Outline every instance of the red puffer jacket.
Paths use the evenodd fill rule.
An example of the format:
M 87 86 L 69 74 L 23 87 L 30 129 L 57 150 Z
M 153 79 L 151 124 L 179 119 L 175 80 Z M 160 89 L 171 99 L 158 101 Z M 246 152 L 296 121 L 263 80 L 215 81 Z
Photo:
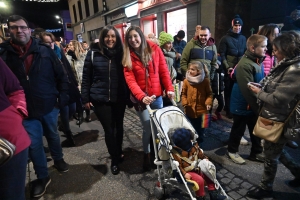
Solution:
M 151 42 L 147 41 L 153 51 L 152 54 L 152 59 L 148 65 L 149 73 L 148 77 L 146 77 L 146 69 L 143 65 L 138 56 L 137 56 L 132 50 L 130 54 L 132 63 L 132 68 L 131 70 L 126 67 L 124 69 L 125 78 L 130 90 L 135 97 L 140 101 L 146 96 L 156 95 L 157 97 L 161 96 L 163 91 L 162 86 L 167 91 L 174 91 L 170 78 L 169 72 L 166 63 L 164 56 L 161 50 L 158 45 Z M 146 87 L 146 78 L 147 78 L 147 86 L 147 90 Z

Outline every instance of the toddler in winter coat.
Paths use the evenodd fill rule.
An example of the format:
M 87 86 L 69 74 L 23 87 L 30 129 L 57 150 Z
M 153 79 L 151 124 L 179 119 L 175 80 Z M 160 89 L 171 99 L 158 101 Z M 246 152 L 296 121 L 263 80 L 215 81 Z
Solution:
M 205 192 L 204 188 L 205 182 L 207 186 L 211 200 L 220 200 L 226 198 L 226 197 L 219 194 L 216 189 L 213 181 L 209 179 L 206 175 L 202 173 L 200 169 L 196 163 L 203 159 L 208 159 L 208 157 L 204 154 L 202 149 L 198 145 L 196 142 L 193 146 L 192 141 L 192 134 L 189 129 L 181 128 L 176 129 L 172 129 L 169 131 L 169 135 L 173 144 L 173 148 L 171 152 L 175 160 L 179 162 L 179 167 L 180 171 L 184 177 L 187 181 L 196 182 L 200 188 L 196 192 L 196 196 L 197 200 L 205 199 Z
M 182 94 L 181 93 L 182 105 L 184 108 L 185 113 L 193 126 L 197 132 L 199 137 L 197 139 L 198 144 L 201 146 L 201 143 L 203 143 L 203 138 L 204 128 L 202 128 L 202 116 L 208 113 L 212 106 L 212 101 L 213 97 L 209 79 L 208 76 L 208 71 L 206 67 L 202 62 L 198 61 L 191 61 L 188 66 L 188 70 L 186 74 L 186 78 L 183 83 Z

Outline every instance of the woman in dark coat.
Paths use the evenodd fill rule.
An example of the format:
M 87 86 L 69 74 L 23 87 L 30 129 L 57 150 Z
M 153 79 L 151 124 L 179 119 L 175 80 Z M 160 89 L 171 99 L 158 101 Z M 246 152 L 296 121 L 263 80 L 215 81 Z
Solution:
M 283 34 L 274 39 L 273 44 L 273 54 L 276 58 L 278 62 L 278 65 L 271 69 L 270 73 L 260 82 L 262 88 L 251 86 L 250 88 L 256 95 L 262 107 L 260 116 L 275 121 L 284 122 L 293 110 L 300 99 L 300 87 L 299 83 L 300 71 L 300 35 L 293 31 L 283 33 Z M 292 115 L 285 126 L 284 130 L 281 137 L 278 142 L 274 143 L 265 140 L 264 149 L 265 158 L 263 175 L 259 186 L 255 189 L 248 192 L 247 196 L 251 198 L 258 199 L 270 197 L 272 196 L 273 188 L 273 184 L 277 170 L 278 161 L 282 162 L 283 165 L 288 168 L 295 177 L 296 178 L 288 183 L 292 187 L 300 187 L 300 164 L 295 162 L 285 150 L 283 149 L 286 144 L 287 140 L 283 135 L 288 128 L 295 127 L 294 121 L 295 123 L 300 124 L 299 119 L 296 115 Z M 299 112 L 299 105 L 296 112 Z
M 111 172 L 115 175 L 119 173 L 119 162 L 124 156 L 122 152 L 123 132 L 123 121 L 126 104 L 126 100 L 129 99 L 129 94 L 123 72 L 123 67 L 121 63 L 123 52 L 123 48 L 120 35 L 116 29 L 112 26 L 108 25 L 101 30 L 98 46 L 94 45 L 95 48 L 88 52 L 84 65 L 81 91 L 82 101 L 86 108 L 89 109 L 91 102 L 93 104 L 95 113 L 102 125 L 105 132 L 105 142 L 112 159 L 111 166 Z

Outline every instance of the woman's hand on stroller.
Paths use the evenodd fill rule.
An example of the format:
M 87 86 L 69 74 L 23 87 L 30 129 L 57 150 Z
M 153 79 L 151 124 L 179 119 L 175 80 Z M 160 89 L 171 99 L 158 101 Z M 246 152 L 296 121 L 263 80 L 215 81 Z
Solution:
M 187 173 L 184 175 L 185 179 L 190 180 L 191 179 L 191 175 Z
M 173 91 L 169 91 L 167 92 L 168 98 L 173 99 L 175 95 Z
M 147 105 L 149 105 L 156 100 L 155 99 L 155 98 L 147 96 L 145 96 L 142 100 L 143 103 Z

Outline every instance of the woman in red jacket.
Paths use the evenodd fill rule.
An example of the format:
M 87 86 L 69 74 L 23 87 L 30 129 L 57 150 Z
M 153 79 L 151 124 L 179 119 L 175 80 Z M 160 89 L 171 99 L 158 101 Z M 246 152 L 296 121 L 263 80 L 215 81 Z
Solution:
M 145 109 L 145 105 L 149 105 L 153 109 L 158 109 L 163 107 L 162 96 L 163 92 L 162 85 L 165 90 L 167 95 L 172 98 L 174 94 L 174 90 L 171 82 L 169 73 L 163 53 L 158 45 L 150 41 L 146 41 L 144 34 L 138 26 L 132 26 L 128 28 L 125 36 L 124 49 L 124 54 L 122 62 L 126 81 L 132 94 L 132 100 L 134 99 L 139 106 L 135 106 L 143 127 L 143 139 L 144 161 L 143 166 L 144 170 L 149 171 L 150 169 L 150 140 L 151 130 L 148 111 Z
M 6 163 L 0 167 L 0 200 L 25 200 L 25 190 L 26 168 L 28 157 L 28 148 L 31 142 L 31 141 L 27 133 L 22 124 L 23 118 L 27 116 L 25 94 L 18 80 L 0 57 L 0 136 L 16 146 L 16 149 L 12 158 Z

